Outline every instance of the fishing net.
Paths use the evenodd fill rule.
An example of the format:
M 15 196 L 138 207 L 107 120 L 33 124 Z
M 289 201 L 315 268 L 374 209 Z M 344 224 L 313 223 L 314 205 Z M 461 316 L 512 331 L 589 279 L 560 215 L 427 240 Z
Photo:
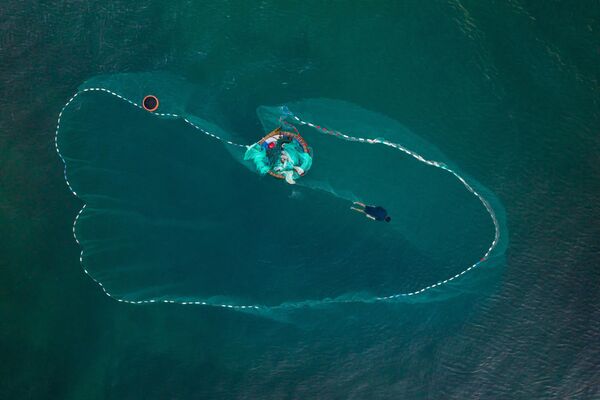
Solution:
M 172 76 L 154 73 L 101 76 L 84 83 L 60 113 L 56 136 L 57 150 L 65 165 L 65 178 L 70 190 L 85 203 L 74 222 L 74 235 L 81 249 L 81 264 L 88 275 L 114 300 L 133 303 L 205 304 L 240 309 L 269 309 L 342 302 L 423 301 L 446 291 L 471 271 L 494 267 L 506 249 L 507 233 L 501 204 L 494 195 L 458 169 L 436 149 L 393 120 L 345 102 L 322 99 L 314 99 L 257 109 L 263 131 L 238 132 L 228 126 L 232 111 L 212 98 L 208 91 Z M 268 133 L 279 127 L 302 137 L 312 149 L 310 165 L 293 186 L 260 172 L 247 150 Z M 385 207 L 393 219 L 390 223 L 371 221 L 351 209 L 353 200 Z M 161 104 L 155 112 L 144 111 L 140 101 L 148 94 L 156 95 Z

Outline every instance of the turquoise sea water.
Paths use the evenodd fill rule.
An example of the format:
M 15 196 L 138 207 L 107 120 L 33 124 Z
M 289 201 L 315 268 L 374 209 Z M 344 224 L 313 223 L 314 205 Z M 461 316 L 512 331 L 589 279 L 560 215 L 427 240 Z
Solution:
M 2 100 L 1 135 L 2 300 L 0 398 L 176 398 L 590 398 L 598 397 L 599 324 L 598 223 L 599 99 L 599 7 L 595 3 L 453 2 L 393 2 L 277 3 L 215 2 L 43 4 L 5 4 L 0 10 L 4 20 L 0 43 Z M 79 247 L 72 238 L 72 223 L 83 202 L 71 195 L 63 180 L 62 164 L 53 147 L 58 112 L 83 82 L 98 75 L 160 71 L 176 76 L 205 91 L 189 101 L 195 110 L 213 111 L 213 124 L 250 140 L 263 131 L 255 112 L 258 106 L 291 103 L 308 98 L 331 98 L 353 103 L 388 116 L 437 149 L 465 173 L 494 193 L 505 210 L 510 239 L 504 260 L 490 269 L 479 268 L 440 297 L 405 303 L 353 303 L 302 307 L 283 313 L 246 313 L 210 307 L 164 304 L 124 305 L 110 298 L 80 269 Z M 411 269 L 412 254 L 406 248 L 392 268 L 348 266 L 348 276 L 338 280 L 322 272 L 341 267 L 328 261 L 319 266 L 317 257 L 303 280 L 318 279 L 337 290 L 391 293 L 395 287 L 427 282 L 439 271 Z M 234 298 L 243 296 L 279 303 L 284 293 L 296 298 L 329 296 L 317 286 L 290 286 L 291 280 L 273 270 L 268 276 L 252 275 L 244 281 L 245 289 L 219 277 Z M 195 164 L 195 150 L 207 152 L 183 127 L 160 121 L 160 131 L 179 137 L 159 144 L 174 151 L 161 160 L 184 176 Z M 98 124 L 116 114 L 123 120 L 158 129 L 150 120 L 104 98 L 90 109 Z M 351 233 L 353 217 L 337 210 L 335 201 L 307 193 L 296 200 L 307 215 L 319 216 L 331 208 Z M 135 299 L 156 293 L 157 285 L 135 285 L 117 275 L 122 297 Z M 106 135 L 119 152 L 152 145 L 119 140 L 117 126 Z M 195 296 L 174 285 L 173 275 L 163 275 L 160 289 L 170 295 Z M 477 253 L 489 241 L 460 243 L 463 233 L 451 236 L 459 249 Z M 307 244 L 321 232 L 318 224 L 298 233 Z M 349 238 L 334 234 L 331 247 L 342 253 Z M 195 184 L 190 208 L 208 189 Z M 257 180 L 256 185 L 277 196 L 269 180 Z M 247 289 L 250 277 L 263 285 L 258 293 Z M 441 224 L 439 219 L 423 218 L 423 229 Z M 468 222 L 476 237 L 480 217 Z M 169 175 L 154 179 L 158 191 Z M 391 169 L 388 181 L 402 172 Z M 481 225 L 483 237 L 491 226 Z

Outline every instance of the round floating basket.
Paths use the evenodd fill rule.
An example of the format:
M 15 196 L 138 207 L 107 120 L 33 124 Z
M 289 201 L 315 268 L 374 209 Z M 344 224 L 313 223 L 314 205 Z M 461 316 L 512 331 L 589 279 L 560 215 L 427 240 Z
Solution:
M 278 141 L 284 138 L 294 141 L 300 144 L 303 149 L 305 153 L 310 154 L 310 149 L 305 141 L 299 134 L 285 131 L 281 129 L 283 128 L 279 127 L 274 130 L 258 141 L 258 144 L 262 146 L 268 139 L 279 136 Z M 270 170 L 268 174 L 276 178 L 280 179 L 284 179 L 284 176 Z

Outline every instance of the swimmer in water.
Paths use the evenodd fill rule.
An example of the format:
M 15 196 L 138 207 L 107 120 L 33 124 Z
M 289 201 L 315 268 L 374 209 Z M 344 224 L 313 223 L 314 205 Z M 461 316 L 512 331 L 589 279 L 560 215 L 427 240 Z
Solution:
M 361 207 L 359 208 L 355 207 L 351 207 L 352 210 L 365 214 L 367 218 L 377 221 L 381 221 L 390 222 L 391 218 L 383 207 L 379 206 L 369 206 L 359 202 L 354 202 L 353 205 Z

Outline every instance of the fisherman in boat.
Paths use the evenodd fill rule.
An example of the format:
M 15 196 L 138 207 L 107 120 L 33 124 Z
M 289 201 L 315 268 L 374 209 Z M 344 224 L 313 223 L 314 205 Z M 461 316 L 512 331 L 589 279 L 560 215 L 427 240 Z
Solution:
M 304 174 L 304 170 L 300 166 L 294 165 L 294 161 L 290 156 L 285 149 L 285 144 L 282 144 L 281 154 L 278 162 L 273 169 L 273 171 L 282 175 L 288 184 L 295 184 L 294 175 L 294 171 L 300 176 Z
M 284 180 L 289 184 L 295 184 L 297 179 L 305 174 L 312 164 L 312 152 L 304 140 L 299 134 L 290 132 L 283 131 L 281 128 L 277 128 L 258 142 L 248 148 L 244 156 L 244 160 L 252 161 L 257 171 L 262 175 L 268 174 L 276 178 Z

